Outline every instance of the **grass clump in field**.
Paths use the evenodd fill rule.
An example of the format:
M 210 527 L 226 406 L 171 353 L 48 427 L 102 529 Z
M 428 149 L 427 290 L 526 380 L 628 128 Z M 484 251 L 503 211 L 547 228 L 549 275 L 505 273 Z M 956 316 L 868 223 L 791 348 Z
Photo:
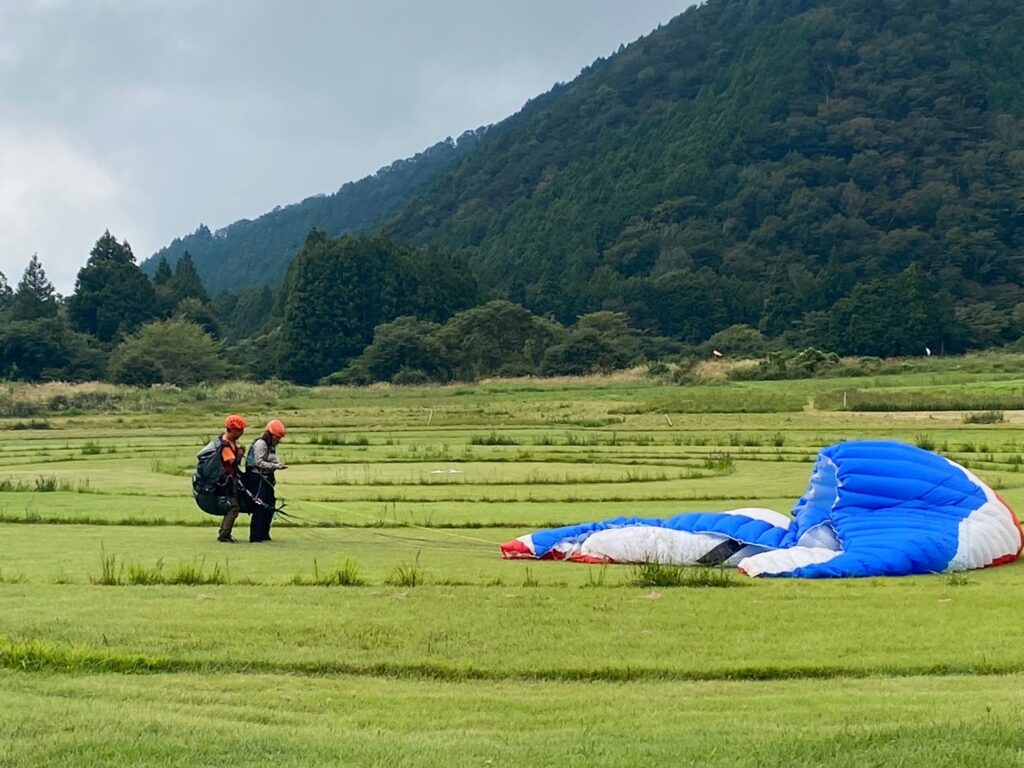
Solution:
M 734 467 L 734 462 L 730 453 L 726 452 L 711 452 L 703 461 L 704 468 L 720 472 L 731 471 Z
M 917 434 L 914 439 L 915 445 L 919 448 L 929 451 L 934 451 L 936 447 L 936 443 L 933 437 L 927 434 Z
M 991 411 L 986 411 L 965 413 L 963 417 L 963 422 L 967 424 L 988 424 L 1003 423 L 1005 420 L 1003 411 L 999 410 L 993 410 Z
M 355 435 L 350 437 L 346 435 L 338 435 L 317 433 L 310 437 L 309 442 L 310 445 L 324 446 L 369 446 L 369 438 L 365 435 Z
M 162 572 L 163 564 L 162 560 L 158 560 L 156 564 L 153 568 L 147 568 L 138 563 L 131 563 L 127 565 L 126 572 L 126 583 L 133 585 L 152 585 L 164 583 L 164 576 Z
M 46 492 L 69 491 L 75 490 L 71 481 L 53 476 L 38 476 L 32 481 L 9 478 L 0 478 L 0 492 Z
M 425 583 L 425 577 L 420 565 L 420 556 L 418 552 L 413 563 L 400 563 L 395 569 L 385 583 L 391 586 L 396 586 L 413 588 L 421 585 Z
M 653 562 L 634 565 L 632 585 L 642 587 L 729 587 L 748 586 L 732 573 L 722 568 L 708 568 L 680 566 Z
M 101 548 L 101 566 L 100 575 L 97 577 L 90 576 L 90 581 L 94 584 L 108 586 L 116 586 L 124 583 L 124 567 L 123 563 L 119 565 L 115 555 L 107 555 Z
M 41 430 L 50 429 L 51 425 L 47 420 L 42 420 L 32 419 L 27 422 L 19 421 L 9 426 L 9 430 L 16 431 Z
M 367 582 L 360 574 L 361 569 L 358 562 L 347 558 L 340 566 L 324 573 L 320 573 L 317 561 L 314 557 L 313 568 L 313 579 L 309 580 L 301 576 L 294 577 L 291 583 L 296 586 L 320 586 L 329 587 L 333 586 L 352 587 L 365 586 Z
M 180 563 L 176 572 L 172 573 L 165 583 L 170 584 L 197 585 L 213 585 L 230 583 L 226 568 L 222 571 L 219 563 L 215 563 L 210 573 L 205 572 L 205 558 L 198 561 Z
M 95 585 L 112 586 L 188 585 L 193 586 L 221 585 L 230 583 L 226 564 L 222 570 L 220 563 L 215 563 L 210 571 L 206 570 L 205 558 L 195 561 L 179 563 L 176 570 L 165 573 L 162 559 L 151 568 L 135 562 L 127 563 L 118 561 L 117 556 L 101 550 L 101 567 L 99 576 L 90 576 L 90 582 Z
M 0 569 L 0 584 L 14 584 L 23 583 L 25 579 L 24 575 L 5 575 L 1 567 Z
M 608 564 L 604 563 L 597 568 L 588 569 L 587 582 L 582 586 L 590 588 L 600 588 L 605 586 Z
M 528 588 L 532 588 L 540 586 L 539 580 L 537 578 L 530 567 L 526 567 L 522 586 Z
M 483 435 L 475 434 L 470 436 L 469 445 L 494 446 L 519 445 L 519 443 L 513 438 L 506 435 L 502 435 L 493 431 L 489 434 Z

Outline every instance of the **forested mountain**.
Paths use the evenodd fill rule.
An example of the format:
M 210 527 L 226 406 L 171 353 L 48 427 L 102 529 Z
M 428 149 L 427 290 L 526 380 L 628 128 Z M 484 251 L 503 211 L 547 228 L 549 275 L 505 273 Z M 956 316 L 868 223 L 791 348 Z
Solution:
M 1024 332 L 1024 4 L 1009 0 L 709 0 L 538 98 L 498 125 L 436 148 L 322 199 L 312 199 L 213 235 L 205 228 L 169 247 L 171 255 L 189 250 L 210 291 L 279 277 L 313 225 L 329 233 L 385 228 L 396 241 L 416 247 L 432 244 L 467 255 L 482 299 L 504 298 L 565 322 L 599 309 L 626 313 L 634 329 L 694 345 L 737 323 L 753 326 L 778 343 L 858 354 L 905 354 L 1006 344 Z
M 846 352 L 905 353 L 936 345 L 952 348 L 1003 343 L 1024 331 L 1024 124 L 1024 4 L 1011 0 L 709 0 L 537 100 L 489 132 L 478 151 L 386 221 L 397 239 L 468 250 L 482 291 L 564 319 L 601 308 L 626 310 L 636 326 L 695 343 L 733 323 L 750 323 L 770 334 Z M 899 328 L 911 326 L 907 339 L 878 346 Z
M 1002 0 L 709 0 L 538 98 L 498 125 L 466 133 L 339 190 L 212 233 L 204 227 L 155 255 L 144 276 L 128 244 L 106 231 L 97 241 L 66 300 L 57 296 L 38 259 L 32 257 L 15 292 L 0 274 L 0 376 L 29 380 L 107 378 L 121 383 L 186 385 L 235 375 L 349 383 L 471 380 L 490 375 L 576 374 L 674 358 L 681 370 L 704 353 L 768 355 L 756 376 L 798 375 L 838 361 L 837 355 L 894 356 L 1024 343 L 1024 4 Z
M 486 128 L 466 132 L 456 140 L 447 139 L 408 159 L 400 160 L 361 180 L 344 184 L 336 193 L 312 197 L 263 215 L 255 220 L 240 220 L 213 233 L 203 224 L 194 233 L 177 239 L 141 264 L 142 269 L 151 276 L 155 275 L 161 256 L 173 267 L 184 253 L 189 253 L 209 294 L 279 282 L 292 259 L 302 247 L 310 230 L 315 228 L 335 236 L 369 227 L 406 202 L 423 187 L 434 181 L 475 148 L 486 133 Z

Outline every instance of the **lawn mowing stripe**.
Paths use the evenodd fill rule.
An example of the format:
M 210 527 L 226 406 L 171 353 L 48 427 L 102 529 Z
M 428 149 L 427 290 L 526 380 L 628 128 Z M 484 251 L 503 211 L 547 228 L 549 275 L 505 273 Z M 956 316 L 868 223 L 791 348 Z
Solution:
M 984 676 L 1006 676 L 1024 673 L 1024 661 L 1012 663 L 897 665 L 872 669 L 860 669 L 831 665 L 738 667 L 707 672 L 670 670 L 649 667 L 565 668 L 522 670 L 496 670 L 438 664 L 356 663 L 331 662 L 303 663 L 204 661 L 105 651 L 96 647 L 37 641 L 15 642 L 0 637 L 0 668 L 30 672 L 56 672 L 77 674 L 106 673 L 133 675 L 167 673 L 280 674 L 320 677 L 360 677 L 449 681 L 590 682 L 680 682 L 737 681 L 758 682 L 792 680 Z

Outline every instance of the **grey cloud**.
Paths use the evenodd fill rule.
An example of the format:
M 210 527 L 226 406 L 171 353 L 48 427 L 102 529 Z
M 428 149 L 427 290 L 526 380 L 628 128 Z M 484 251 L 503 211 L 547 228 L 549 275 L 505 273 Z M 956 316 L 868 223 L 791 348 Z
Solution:
M 687 0 L 519 0 L 440 0 L 436 2 L 328 2 L 156 0 L 23 3 L 0 1 L 0 152 L 20 152 L 19 173 L 32 173 L 29 151 L 42 151 L 26 138 L 44 134 L 58 138 L 70 174 L 89 168 L 110 187 L 98 194 L 88 180 L 61 192 L 63 211 L 46 210 L 46 194 L 56 171 L 49 167 L 47 182 L 25 182 L 19 204 L 39 210 L 0 210 L 0 216 L 18 215 L 40 228 L 21 242 L 0 239 L 0 268 L 15 281 L 34 250 L 65 293 L 96 238 L 107 228 L 129 241 L 140 258 L 204 221 L 214 228 L 320 192 L 327 192 L 446 137 L 511 115 L 529 98 L 575 76 L 582 67 L 665 22 L 692 3 Z M 4 195 L 0 180 L 0 207 L 15 194 Z

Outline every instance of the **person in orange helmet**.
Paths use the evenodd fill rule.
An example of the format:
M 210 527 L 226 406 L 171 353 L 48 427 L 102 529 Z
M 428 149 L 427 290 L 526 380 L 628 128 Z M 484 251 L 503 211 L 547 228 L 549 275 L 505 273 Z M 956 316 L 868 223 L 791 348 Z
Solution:
M 240 464 L 244 449 L 238 441 L 245 429 L 245 421 L 240 415 L 232 414 L 225 419 L 225 431 L 210 441 L 197 455 L 197 469 L 193 479 L 193 495 L 197 504 L 204 512 L 222 517 L 218 538 L 219 542 L 234 543 L 235 539 L 231 536 L 234 523 L 240 511 L 239 491 Z
M 250 524 L 250 542 L 272 541 L 269 533 L 276 506 L 276 471 L 286 469 L 286 465 L 280 462 L 276 452 L 277 447 L 286 434 L 285 424 L 280 419 L 273 419 L 268 422 L 262 436 L 252 443 L 246 458 L 246 472 L 244 480 L 245 487 L 257 502 L 252 512 Z
M 240 467 L 244 448 L 239 442 L 246 426 L 244 419 L 235 413 L 225 418 L 225 431 L 221 437 L 220 457 L 224 473 L 223 483 L 229 503 L 229 509 L 223 516 L 218 535 L 218 542 L 227 543 L 236 543 L 231 532 L 240 510 L 236 483 L 240 475 Z

